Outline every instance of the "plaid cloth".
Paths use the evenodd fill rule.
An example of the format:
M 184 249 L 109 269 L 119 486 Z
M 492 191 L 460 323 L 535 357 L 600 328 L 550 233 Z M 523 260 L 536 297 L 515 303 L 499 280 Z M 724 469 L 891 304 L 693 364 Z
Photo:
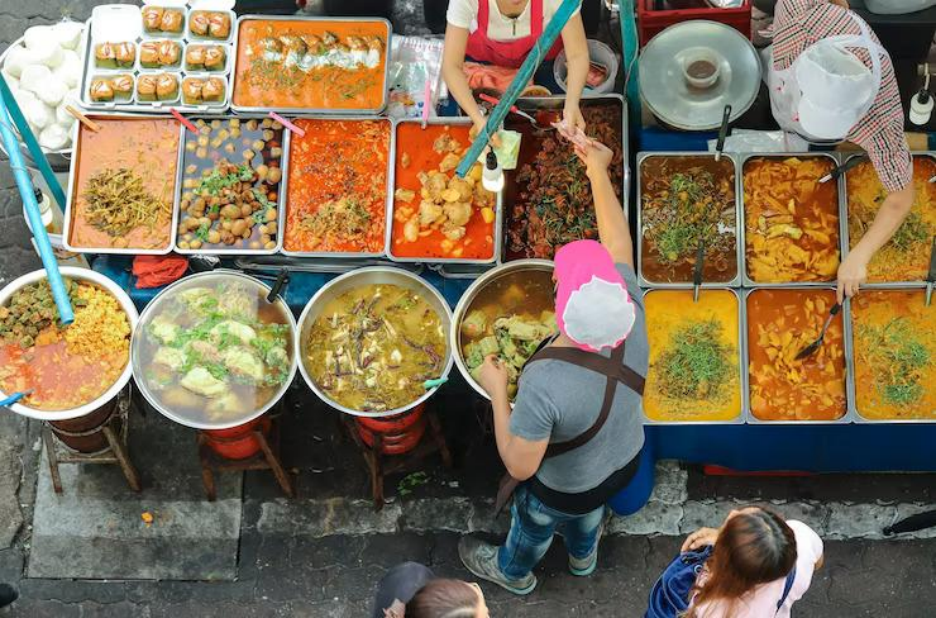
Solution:
M 882 79 L 880 91 L 866 116 L 852 128 L 846 139 L 860 146 L 866 150 L 885 188 L 889 191 L 898 191 L 912 184 L 912 161 L 904 132 L 904 114 L 893 66 L 889 56 L 885 54 L 881 58 Z M 861 29 L 856 21 L 862 18 L 825 0 L 778 0 L 772 29 L 774 69 L 787 70 L 805 49 L 820 40 L 832 36 L 853 34 L 860 35 Z M 863 48 L 854 48 L 853 53 L 871 69 L 871 55 Z M 879 41 L 869 27 L 872 39 L 880 45 Z

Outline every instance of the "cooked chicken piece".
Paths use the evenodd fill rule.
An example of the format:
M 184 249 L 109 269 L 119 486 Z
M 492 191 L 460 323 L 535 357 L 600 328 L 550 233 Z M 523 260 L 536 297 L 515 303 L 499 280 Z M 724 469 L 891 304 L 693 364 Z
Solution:
M 402 154 L 401 161 L 401 166 L 403 169 L 407 169 L 410 165 L 411 163 L 411 159 L 409 154 L 405 152 Z
M 346 40 L 348 48 L 353 51 L 358 51 L 366 49 L 366 42 L 361 37 L 355 36 L 348 36 Z
M 464 226 L 469 220 L 472 213 L 471 203 L 459 202 L 447 203 L 441 208 L 448 219 L 450 224 L 454 226 Z
M 421 171 L 417 173 L 417 178 L 419 181 L 421 185 L 425 186 L 429 179 L 429 175 L 425 172 Z
M 432 172 L 423 188 L 427 189 L 430 195 L 429 199 L 433 201 L 441 201 L 443 192 L 447 189 L 448 180 L 445 175 L 437 172 Z
M 455 152 L 458 144 L 449 133 L 445 132 L 434 141 L 433 148 L 434 151 L 439 154 Z
M 430 225 L 440 217 L 443 213 L 443 207 L 435 204 L 432 202 L 423 200 L 420 204 L 419 215 L 419 222 L 420 226 L 425 227 Z
M 458 201 L 470 201 L 472 194 L 472 186 L 464 180 L 456 176 L 449 181 L 449 189 L 452 190 L 457 191 L 459 197 Z
M 442 197 L 446 203 L 454 203 L 459 201 L 460 195 L 458 191 L 454 189 L 449 188 L 442 192 Z
M 407 189 L 400 188 L 395 191 L 395 198 L 399 201 L 408 203 L 412 201 L 415 197 L 415 192 Z
M 456 169 L 461 160 L 459 156 L 455 154 L 450 152 L 449 154 L 446 154 L 439 166 L 439 171 L 444 173 Z
M 450 222 L 443 227 L 443 235 L 449 240 L 454 242 L 460 240 L 465 236 L 466 232 L 466 228 L 461 226 L 457 227 L 452 227 Z
M 404 239 L 408 242 L 417 242 L 419 231 L 419 216 L 414 216 L 406 222 L 403 229 Z
M 477 183 L 474 188 L 476 201 L 483 205 L 489 205 L 493 206 L 496 200 L 496 194 L 491 192 L 484 188 L 482 183 Z

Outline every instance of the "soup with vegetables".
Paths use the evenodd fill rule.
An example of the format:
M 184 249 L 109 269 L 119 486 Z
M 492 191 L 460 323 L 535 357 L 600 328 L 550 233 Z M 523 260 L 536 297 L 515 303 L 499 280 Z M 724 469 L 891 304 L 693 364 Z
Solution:
M 310 329 L 303 352 L 303 363 L 316 386 L 335 402 L 351 410 L 363 412 L 378 412 L 397 409 L 415 402 L 425 393 L 424 381 L 439 378 L 446 365 L 447 347 L 442 318 L 433 305 L 419 292 L 409 288 L 390 284 L 371 284 L 352 289 L 334 298 L 324 306 Z
M 551 271 L 545 270 L 524 269 L 511 272 L 496 279 L 482 289 L 470 304 L 459 327 L 461 352 L 473 379 L 478 383 L 480 368 L 486 356 L 496 354 L 505 365 L 509 374 L 508 393 L 512 401 L 517 392 L 519 375 L 524 365 L 544 340 L 558 332 L 554 310 L 555 304 Z
M 268 303 L 265 298 L 266 289 L 238 277 L 197 279 L 169 292 L 158 304 L 145 325 L 134 353 L 142 369 L 145 388 L 162 406 L 187 419 L 201 423 L 220 423 L 241 418 L 268 405 L 290 378 L 293 358 L 291 325 L 282 302 Z
M 703 290 L 697 302 L 693 302 L 691 291 L 653 290 L 645 296 L 650 355 L 650 364 L 644 397 L 644 409 L 647 417 L 655 421 L 727 421 L 737 418 L 742 412 L 739 364 L 739 314 L 738 300 L 732 292 L 723 290 Z
M 854 337 L 856 406 L 862 417 L 877 420 L 936 419 L 936 389 L 933 385 L 936 380 L 936 306 L 925 307 L 923 290 L 884 290 L 878 291 L 864 291 L 851 301 Z

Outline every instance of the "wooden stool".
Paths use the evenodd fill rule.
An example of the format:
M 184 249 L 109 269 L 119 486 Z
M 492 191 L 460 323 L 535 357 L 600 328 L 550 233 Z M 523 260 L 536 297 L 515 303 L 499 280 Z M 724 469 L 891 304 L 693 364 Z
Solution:
M 142 491 L 139 475 L 129 457 L 128 450 L 129 417 L 132 406 L 131 386 L 117 394 L 116 409 L 102 426 L 83 432 L 66 432 L 60 429 L 55 430 L 70 437 L 79 438 L 102 432 L 108 446 L 102 450 L 92 453 L 82 453 L 69 448 L 56 437 L 48 423 L 43 423 L 42 436 L 48 460 L 54 490 L 57 495 L 63 492 L 59 467 L 60 463 L 119 465 L 131 489 L 136 492 Z
M 198 432 L 197 437 L 203 484 L 208 501 L 215 501 L 217 496 L 214 474 L 222 472 L 257 470 L 272 470 L 284 494 L 288 497 L 295 497 L 295 490 L 283 465 L 280 456 L 280 429 L 279 416 L 275 415 L 270 418 L 272 425 L 268 438 L 260 428 L 250 432 L 260 445 L 261 449 L 256 455 L 240 460 L 223 458 L 209 447 L 207 438 L 202 432 Z
M 374 437 L 375 441 L 373 446 L 367 446 L 360 437 L 357 424 L 353 416 L 341 414 L 341 424 L 345 431 L 360 449 L 370 476 L 372 492 L 375 510 L 380 511 L 384 505 L 384 479 L 389 475 L 412 470 L 431 454 L 440 453 L 444 467 L 452 468 L 452 458 L 437 416 L 433 410 L 427 409 L 424 413 L 428 422 L 427 431 L 414 449 L 406 453 L 398 455 L 387 455 L 382 452 L 382 438 L 378 432 Z

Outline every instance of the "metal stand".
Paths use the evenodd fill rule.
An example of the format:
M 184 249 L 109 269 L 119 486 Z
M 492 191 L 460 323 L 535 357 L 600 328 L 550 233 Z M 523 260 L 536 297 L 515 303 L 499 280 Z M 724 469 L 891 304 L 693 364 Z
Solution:
M 424 413 L 428 422 L 427 430 L 417 446 L 410 452 L 399 455 L 387 455 L 382 452 L 382 436 L 375 432 L 375 441 L 372 447 L 362 441 L 354 418 L 348 415 L 341 415 L 341 425 L 362 453 L 371 481 L 372 496 L 375 510 L 380 511 L 385 504 L 384 491 L 384 482 L 386 477 L 396 473 L 407 472 L 417 467 L 426 458 L 436 453 L 440 453 L 445 468 L 452 468 L 452 457 L 436 414 L 433 410 L 427 409 Z
M 92 464 L 104 464 L 119 465 L 131 489 L 136 492 L 142 491 L 139 475 L 129 457 L 128 450 L 129 416 L 131 408 L 131 393 L 126 389 L 118 394 L 117 408 L 104 425 L 85 432 L 78 432 L 70 435 L 77 437 L 102 432 L 108 444 L 106 448 L 95 453 L 80 453 L 69 448 L 56 438 L 47 422 L 43 424 L 42 437 L 44 443 L 54 490 L 57 495 L 63 492 L 59 467 L 59 463 Z
M 295 489 L 282 463 L 280 455 L 280 418 L 274 415 L 271 419 L 272 426 L 268 438 L 259 428 L 251 433 L 260 445 L 262 451 L 244 460 L 234 460 L 223 458 L 210 449 L 206 436 L 202 432 L 198 432 L 197 437 L 203 484 L 208 501 L 215 502 L 217 495 L 214 474 L 221 472 L 241 472 L 251 470 L 272 470 L 277 481 L 285 495 L 290 498 L 295 497 Z

